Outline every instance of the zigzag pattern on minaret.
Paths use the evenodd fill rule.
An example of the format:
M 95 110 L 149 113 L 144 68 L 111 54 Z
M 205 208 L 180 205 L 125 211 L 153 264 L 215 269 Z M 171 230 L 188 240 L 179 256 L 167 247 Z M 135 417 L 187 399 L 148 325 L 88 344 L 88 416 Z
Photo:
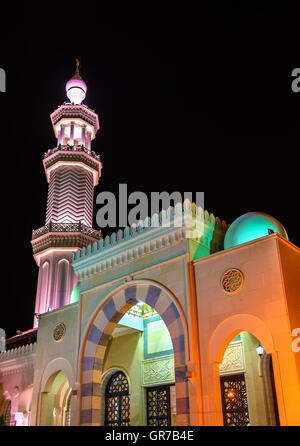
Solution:
M 93 196 L 94 192 L 93 177 L 91 173 L 80 167 L 74 166 L 62 166 L 51 173 L 48 194 L 46 218 L 46 225 L 51 221 L 55 223 L 72 222 L 81 222 L 87 226 L 91 227 L 93 219 Z

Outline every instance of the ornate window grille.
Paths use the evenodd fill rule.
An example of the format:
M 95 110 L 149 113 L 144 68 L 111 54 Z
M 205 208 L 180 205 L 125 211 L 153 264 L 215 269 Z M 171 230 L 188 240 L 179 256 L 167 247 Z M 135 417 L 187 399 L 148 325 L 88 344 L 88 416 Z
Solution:
M 8 401 L 4 414 L 4 419 L 6 427 L 7 426 L 9 426 L 13 424 L 12 422 L 11 409 L 11 401 Z
M 170 396 L 170 386 L 161 386 L 155 387 L 147 388 L 147 426 L 171 426 L 171 419 Z
M 110 379 L 106 387 L 105 396 L 105 426 L 130 426 L 130 405 L 129 384 L 127 379 L 124 373 L 118 370 Z
M 249 425 L 249 416 L 247 396 L 246 390 L 246 386 L 244 374 L 235 374 L 237 375 L 223 376 L 221 378 L 222 404 L 223 408 L 223 414 L 224 426 L 245 426 Z
M 221 279 L 221 283 L 223 288 L 225 292 L 229 293 L 233 293 L 239 290 L 242 286 L 244 281 L 242 272 L 237 269 L 230 269 L 224 273 Z
M 72 392 L 71 391 L 67 401 L 65 416 L 65 426 L 70 426 L 71 424 L 71 396 Z

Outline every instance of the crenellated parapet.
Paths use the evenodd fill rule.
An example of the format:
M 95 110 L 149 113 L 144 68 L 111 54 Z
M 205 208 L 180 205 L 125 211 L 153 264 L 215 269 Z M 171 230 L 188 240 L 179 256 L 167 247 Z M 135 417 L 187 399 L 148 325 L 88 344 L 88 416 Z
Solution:
M 36 347 L 37 343 L 32 343 L 34 344 L 29 344 L 2 352 L 0 354 L 0 363 L 6 361 L 16 358 L 18 358 L 29 355 L 34 354 L 36 351 Z M 1 368 L 1 363 L 0 366 Z
M 212 214 L 195 205 L 185 202 L 183 209 L 180 203 L 174 207 L 169 207 L 167 211 L 161 211 L 160 214 L 155 214 L 136 225 L 119 230 L 80 250 L 73 253 L 73 267 L 79 281 L 93 273 L 104 271 L 108 269 L 136 259 L 155 251 L 169 247 L 185 240 L 190 240 L 195 246 L 202 245 L 205 249 L 206 255 L 223 249 L 223 243 L 224 237 L 229 225 Z

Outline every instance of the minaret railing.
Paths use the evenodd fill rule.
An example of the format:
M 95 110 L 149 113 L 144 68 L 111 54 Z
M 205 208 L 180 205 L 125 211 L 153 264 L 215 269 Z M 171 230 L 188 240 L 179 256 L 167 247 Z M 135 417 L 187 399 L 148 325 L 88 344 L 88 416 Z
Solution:
M 100 239 L 101 237 L 101 231 L 98 231 L 79 222 L 75 222 L 73 223 L 69 222 L 57 223 L 51 221 L 46 225 L 38 229 L 32 231 L 32 241 L 40 237 L 45 234 L 50 233 L 73 232 L 77 233 L 79 232 L 86 235 Z

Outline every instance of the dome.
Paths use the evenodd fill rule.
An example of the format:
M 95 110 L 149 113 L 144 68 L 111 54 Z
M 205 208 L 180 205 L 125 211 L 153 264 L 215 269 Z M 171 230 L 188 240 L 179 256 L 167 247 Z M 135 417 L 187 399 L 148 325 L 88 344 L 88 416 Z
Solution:
M 67 82 L 66 87 L 67 96 L 72 103 L 77 104 L 81 104 L 82 102 L 85 98 L 87 90 L 87 87 L 85 83 L 79 73 L 79 62 L 77 58 L 76 61 L 76 71 L 74 76 Z
M 225 236 L 224 243 L 224 249 L 228 249 L 237 245 L 245 243 L 267 235 L 273 232 L 278 233 L 288 240 L 288 236 L 286 231 L 282 224 L 275 218 L 263 212 L 249 212 L 237 218 L 230 226 Z

